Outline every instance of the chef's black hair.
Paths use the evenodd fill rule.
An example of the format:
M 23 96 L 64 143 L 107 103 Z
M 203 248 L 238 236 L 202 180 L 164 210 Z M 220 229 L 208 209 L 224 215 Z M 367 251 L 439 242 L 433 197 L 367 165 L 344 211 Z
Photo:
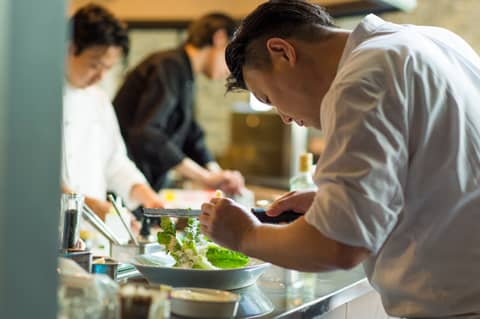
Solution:
M 74 45 L 76 55 L 80 54 L 86 49 L 95 46 L 112 46 L 121 48 L 125 57 L 128 53 L 129 49 L 129 40 L 126 25 L 116 18 L 113 14 L 103 7 L 95 4 L 89 4 L 78 9 L 70 19 L 71 36 L 71 40 Z
M 233 39 L 227 47 L 225 54 L 227 65 L 231 73 L 227 80 L 227 91 L 246 90 L 246 86 L 243 76 L 243 68 L 247 65 L 258 68 L 262 67 L 265 68 L 271 66 L 271 61 L 266 46 L 266 41 L 270 38 L 274 37 L 285 38 L 294 38 L 306 41 L 315 41 L 326 38 L 331 34 L 326 27 L 334 27 L 333 21 L 329 14 L 322 8 L 318 5 L 301 0 L 271 0 L 260 5 L 243 20 L 239 28 L 235 33 Z

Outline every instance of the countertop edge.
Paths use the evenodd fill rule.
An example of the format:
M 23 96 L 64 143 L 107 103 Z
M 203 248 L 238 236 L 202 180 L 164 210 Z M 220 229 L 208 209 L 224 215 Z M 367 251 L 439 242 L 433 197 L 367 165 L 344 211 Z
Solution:
M 293 318 L 291 317 L 299 318 L 295 315 L 301 315 L 301 318 L 309 318 L 321 315 L 333 310 L 347 303 L 374 290 L 370 285 L 367 278 L 363 278 L 351 284 L 329 294 L 295 308 L 289 310 L 281 314 L 274 317 L 275 318 Z

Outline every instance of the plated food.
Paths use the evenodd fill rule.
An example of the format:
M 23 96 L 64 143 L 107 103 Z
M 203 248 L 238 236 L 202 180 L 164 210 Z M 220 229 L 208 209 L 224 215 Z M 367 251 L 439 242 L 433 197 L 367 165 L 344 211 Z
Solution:
M 162 217 L 161 222 L 162 231 L 158 232 L 158 242 L 165 247 L 165 251 L 173 257 L 176 262 L 174 267 L 200 269 L 226 269 L 244 267 L 249 263 L 249 257 L 243 254 L 220 246 L 207 239 L 200 231 L 200 225 L 198 219 L 194 218 L 188 218 L 187 225 L 182 233 L 177 233 L 175 225 L 169 217 Z
M 257 259 L 248 257 L 242 254 L 217 245 L 205 238 L 199 231 L 198 220 L 189 218 L 188 224 L 183 233 L 177 233 L 174 225 L 169 218 L 162 218 L 162 230 L 158 235 L 158 242 L 165 247 L 164 251 L 152 254 L 136 256 L 130 263 L 136 267 L 150 283 L 170 285 L 176 287 L 191 287 L 210 288 L 228 290 L 246 287 L 254 283 L 270 264 L 264 262 Z

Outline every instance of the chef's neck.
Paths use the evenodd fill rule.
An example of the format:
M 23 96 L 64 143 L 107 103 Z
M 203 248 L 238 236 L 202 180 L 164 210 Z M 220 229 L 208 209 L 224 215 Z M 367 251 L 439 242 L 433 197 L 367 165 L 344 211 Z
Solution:
M 193 73 L 196 74 L 202 73 L 204 69 L 207 62 L 209 48 L 208 47 L 198 48 L 191 44 L 186 43 L 184 47 L 186 53 L 189 58 L 191 65 Z

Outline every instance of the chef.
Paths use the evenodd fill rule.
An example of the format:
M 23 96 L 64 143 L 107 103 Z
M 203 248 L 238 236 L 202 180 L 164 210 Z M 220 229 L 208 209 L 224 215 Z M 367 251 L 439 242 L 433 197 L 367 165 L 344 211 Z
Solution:
M 122 197 L 130 209 L 142 205 L 146 207 L 162 207 L 162 203 L 143 175 L 127 156 L 126 149 L 120 133 L 113 107 L 106 94 L 96 86 L 104 74 L 128 52 L 129 44 L 126 27 L 109 12 L 100 6 L 91 4 L 81 8 L 71 17 L 71 37 L 66 60 L 66 80 L 63 99 L 63 156 L 62 179 L 64 191 L 73 191 L 85 195 L 85 202 L 102 219 L 121 225 L 118 217 L 111 214 L 112 206 L 106 199 L 108 190 Z
M 372 285 L 380 294 L 387 313 L 392 316 L 406 318 L 480 318 L 480 233 L 478 224 L 480 210 L 480 58 L 468 44 L 455 34 L 440 28 L 389 23 L 373 15 L 366 16 L 353 31 L 339 29 L 319 6 L 300 0 L 280 0 L 265 2 L 245 19 L 226 51 L 227 64 L 231 72 L 228 90 L 247 89 L 263 102 L 275 106 L 284 122 L 322 129 L 327 145 L 317 164 L 315 179 L 319 191 L 301 191 L 288 193 L 273 203 L 267 214 L 276 215 L 290 208 L 305 215 L 289 225 L 276 226 L 260 224 L 247 210 L 228 199 L 214 199 L 202 207 L 201 226 L 204 233 L 218 243 L 281 266 L 306 271 L 326 271 L 334 269 L 348 269 L 362 263 Z
M 168 185 L 167 173 L 171 170 L 210 189 L 220 189 L 230 194 L 240 194 L 244 186 L 244 179 L 238 171 L 222 170 L 206 146 L 203 131 L 195 119 L 193 106 L 194 102 L 194 83 L 196 75 L 202 74 L 211 79 L 224 79 L 228 74 L 224 56 L 225 48 L 236 27 L 235 21 L 230 17 L 221 13 L 209 13 L 194 21 L 189 28 L 186 42 L 180 48 L 156 52 L 146 58 L 130 72 L 114 100 L 115 109 L 119 120 L 121 131 L 126 142 L 129 154 L 154 188 L 160 190 Z

